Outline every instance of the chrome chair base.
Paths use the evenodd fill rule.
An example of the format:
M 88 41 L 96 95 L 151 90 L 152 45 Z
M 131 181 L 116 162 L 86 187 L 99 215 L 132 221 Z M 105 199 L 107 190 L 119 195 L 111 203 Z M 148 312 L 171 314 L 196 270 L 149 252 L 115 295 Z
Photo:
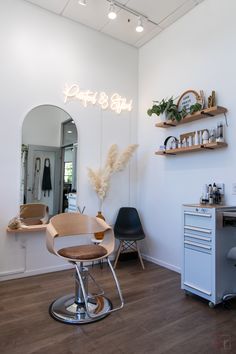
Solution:
M 64 323 L 73 324 L 84 324 L 93 322 L 101 319 L 109 315 L 108 311 L 109 312 L 112 308 L 112 304 L 109 299 L 103 296 L 89 296 L 87 300 L 90 313 L 96 314 L 96 317 L 93 318 L 89 316 L 86 310 L 84 303 L 75 303 L 75 294 L 71 294 L 62 297 L 54 301 L 51 305 L 49 309 L 51 316 L 55 319 Z

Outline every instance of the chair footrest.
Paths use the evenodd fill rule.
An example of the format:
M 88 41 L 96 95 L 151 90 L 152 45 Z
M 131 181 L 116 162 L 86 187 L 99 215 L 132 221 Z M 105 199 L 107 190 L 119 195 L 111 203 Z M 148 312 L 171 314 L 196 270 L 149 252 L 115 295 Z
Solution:
M 71 294 L 62 297 L 54 301 L 49 308 L 49 312 L 52 317 L 57 320 L 64 323 L 73 324 L 83 324 L 93 322 L 101 319 L 105 317 L 110 313 L 108 313 L 112 308 L 112 304 L 110 300 L 103 296 L 97 296 L 88 299 L 88 303 L 89 311 L 97 315 L 97 318 L 90 318 L 83 303 L 79 304 L 75 303 L 75 294 Z

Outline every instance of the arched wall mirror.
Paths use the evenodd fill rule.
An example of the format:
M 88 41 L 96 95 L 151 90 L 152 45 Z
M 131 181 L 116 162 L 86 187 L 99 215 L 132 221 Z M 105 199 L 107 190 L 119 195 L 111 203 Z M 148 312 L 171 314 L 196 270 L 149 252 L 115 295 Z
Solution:
M 76 125 L 70 115 L 61 108 L 51 105 L 42 105 L 32 109 L 27 115 L 24 120 L 22 128 L 21 178 L 21 193 L 20 200 L 21 204 L 37 203 L 41 203 L 48 206 L 50 216 L 61 212 L 72 211 L 76 206 L 77 172 L 77 157 L 78 137 Z

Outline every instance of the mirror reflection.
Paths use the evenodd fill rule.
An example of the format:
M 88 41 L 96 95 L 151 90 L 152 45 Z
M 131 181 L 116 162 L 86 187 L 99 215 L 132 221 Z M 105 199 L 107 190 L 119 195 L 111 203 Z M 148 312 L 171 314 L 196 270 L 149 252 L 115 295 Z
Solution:
M 21 174 L 21 194 L 20 198 L 21 204 L 45 204 L 48 208 L 50 216 L 61 212 L 72 211 L 76 208 L 77 154 L 78 139 L 76 126 L 69 114 L 60 108 L 52 105 L 41 105 L 31 110 L 24 119 L 22 130 Z

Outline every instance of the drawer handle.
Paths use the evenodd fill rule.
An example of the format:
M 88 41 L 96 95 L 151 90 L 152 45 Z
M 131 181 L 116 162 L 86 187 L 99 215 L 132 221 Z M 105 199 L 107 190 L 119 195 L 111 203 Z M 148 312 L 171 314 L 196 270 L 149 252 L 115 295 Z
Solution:
M 190 241 L 184 241 L 184 245 L 185 244 L 198 247 L 209 250 L 211 250 L 211 247 L 210 246 L 197 243 Z
M 184 285 L 197 290 L 198 291 L 203 293 L 209 296 L 211 296 L 211 292 L 208 291 L 200 288 L 194 285 L 187 282 L 184 282 Z
M 184 212 L 185 215 L 196 216 L 204 217 L 209 218 L 213 217 L 212 216 L 211 214 L 203 213 L 189 212 Z
M 205 241 L 209 241 L 210 243 L 211 239 L 210 237 L 203 237 L 192 234 L 184 233 L 184 236 L 190 237 L 196 239 L 202 240 Z
M 202 228 L 191 226 L 185 225 L 184 228 L 188 230 L 196 231 L 208 234 L 210 234 L 213 232 L 209 229 Z

